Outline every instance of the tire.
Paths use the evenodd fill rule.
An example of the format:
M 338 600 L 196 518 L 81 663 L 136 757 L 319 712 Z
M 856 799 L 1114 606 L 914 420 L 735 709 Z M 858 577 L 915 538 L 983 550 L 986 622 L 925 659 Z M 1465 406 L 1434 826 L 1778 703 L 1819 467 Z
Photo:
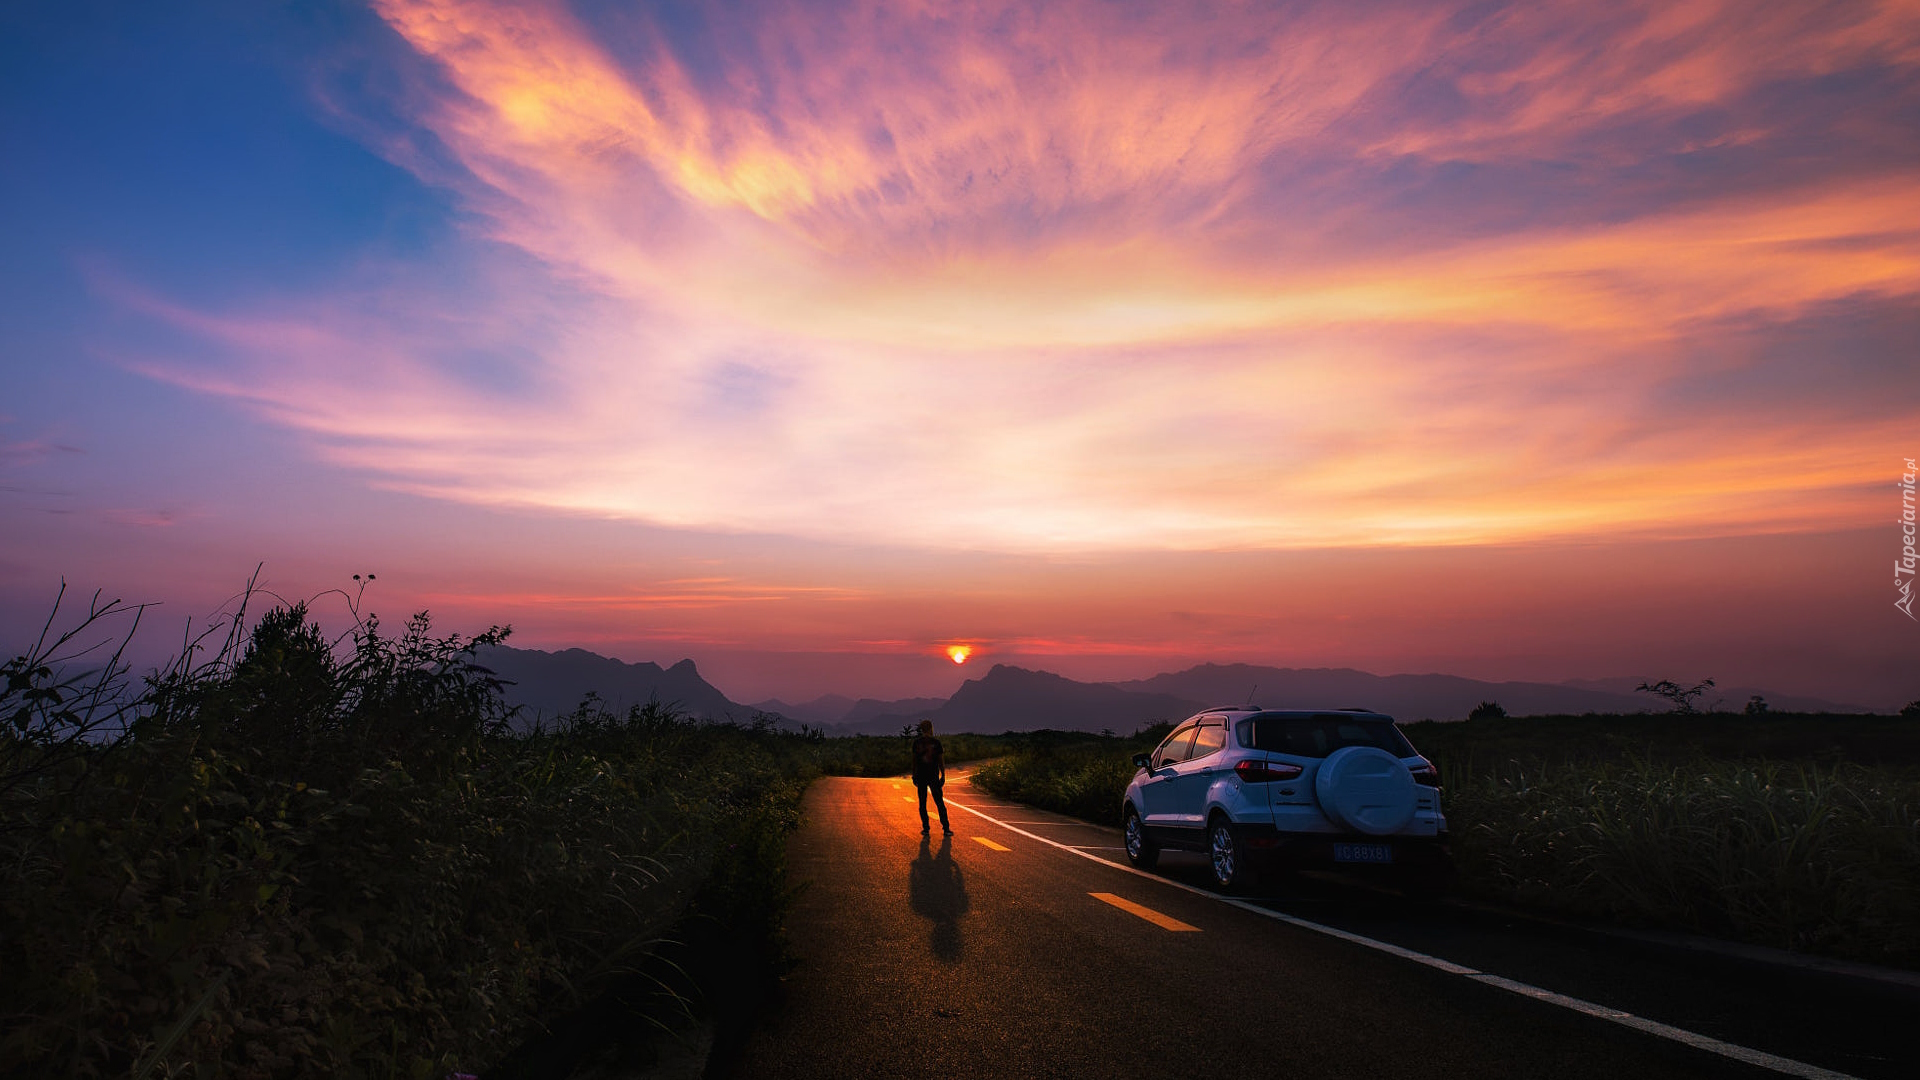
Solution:
M 1224 815 L 1216 814 L 1208 824 L 1208 851 L 1213 878 L 1220 888 L 1237 891 L 1250 885 L 1255 877 L 1247 861 L 1246 852 L 1239 844 L 1231 824 Z
M 1123 840 L 1127 857 L 1131 865 L 1141 870 L 1151 870 L 1156 866 L 1159 853 L 1159 848 L 1148 835 L 1138 813 L 1130 804 L 1125 810 L 1123 828 Z

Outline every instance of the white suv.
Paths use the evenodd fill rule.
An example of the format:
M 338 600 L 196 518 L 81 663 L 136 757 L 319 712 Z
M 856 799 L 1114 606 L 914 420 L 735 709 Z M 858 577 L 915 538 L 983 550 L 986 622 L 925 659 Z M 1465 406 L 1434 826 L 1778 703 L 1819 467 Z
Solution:
M 1452 872 L 1446 820 L 1441 813 L 1437 769 L 1417 752 L 1389 716 L 1362 710 L 1267 710 L 1252 705 L 1208 710 L 1183 721 L 1153 753 L 1135 756 L 1138 771 L 1126 790 L 1122 812 L 1126 852 L 1133 865 L 1150 870 L 1164 847 L 1209 853 L 1215 882 L 1229 888 L 1250 884 L 1260 864 L 1293 868 L 1321 866 L 1334 869 L 1387 868 L 1398 882 L 1425 893 L 1438 887 Z

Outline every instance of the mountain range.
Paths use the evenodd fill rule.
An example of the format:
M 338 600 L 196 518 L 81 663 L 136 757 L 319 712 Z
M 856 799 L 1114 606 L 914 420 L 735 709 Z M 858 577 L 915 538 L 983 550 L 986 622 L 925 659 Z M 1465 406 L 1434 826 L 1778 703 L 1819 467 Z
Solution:
M 817 726 L 862 724 L 877 718 L 900 716 L 916 716 L 936 710 L 949 699 L 935 697 L 925 697 L 890 700 L 863 698 L 858 700 L 835 694 L 828 694 L 794 706 L 776 698 L 754 703 L 751 708 Z
M 1436 674 L 1382 676 L 1347 668 L 1281 668 L 1244 664 L 1206 664 L 1141 680 L 1094 684 L 1009 665 L 995 665 L 980 678 L 967 680 L 950 698 L 927 697 L 887 700 L 827 695 L 795 705 L 774 698 L 751 704 L 736 704 L 700 676 L 692 659 L 663 668 L 655 663 L 628 663 L 578 649 L 550 652 L 497 646 L 482 651 L 479 661 L 508 683 L 506 697 L 529 720 L 566 715 L 591 691 L 617 713 L 656 698 L 701 719 L 746 721 L 758 713 L 775 714 L 790 728 L 804 723 L 834 734 L 891 734 L 921 719 L 931 719 L 939 732 L 994 732 L 1040 729 L 1130 732 L 1153 722 L 1178 719 L 1205 708 L 1252 701 L 1270 708 L 1369 708 L 1404 720 L 1461 719 L 1483 701 L 1497 702 L 1511 715 L 1665 712 L 1666 703 L 1634 689 L 1642 680 L 1631 677 L 1550 683 L 1486 681 Z M 1777 695 L 1751 687 L 1715 687 L 1699 704 L 1737 710 L 1757 694 L 1777 711 L 1859 713 L 1870 709 L 1813 698 Z
M 1209 705 L 1251 701 L 1270 707 L 1365 707 L 1408 721 L 1462 719 L 1484 700 L 1498 703 L 1511 715 L 1667 712 L 1664 701 L 1635 689 L 1644 679 L 1632 677 L 1547 683 L 1517 681 L 1491 682 L 1438 674 L 1380 676 L 1353 669 L 1293 669 L 1240 664 L 1204 664 L 1181 672 L 1110 684 L 1132 692 L 1170 694 Z M 1778 695 L 1753 687 L 1715 687 L 1700 698 L 1699 707 L 1741 710 L 1752 696 L 1763 696 L 1772 710 L 1804 712 L 1869 712 L 1866 708 L 1813 698 Z

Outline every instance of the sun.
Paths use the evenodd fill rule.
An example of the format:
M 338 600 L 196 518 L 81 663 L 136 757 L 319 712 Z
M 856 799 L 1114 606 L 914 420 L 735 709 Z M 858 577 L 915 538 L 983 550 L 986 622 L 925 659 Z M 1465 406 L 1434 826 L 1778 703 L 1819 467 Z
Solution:
M 972 646 L 963 645 L 953 645 L 946 648 L 946 655 L 957 665 L 964 664 L 973 652 Z

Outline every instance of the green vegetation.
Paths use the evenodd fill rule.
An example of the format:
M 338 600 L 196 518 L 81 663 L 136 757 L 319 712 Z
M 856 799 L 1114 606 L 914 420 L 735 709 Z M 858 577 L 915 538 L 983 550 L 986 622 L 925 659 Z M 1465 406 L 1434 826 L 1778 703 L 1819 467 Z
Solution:
M 1641 758 L 1547 765 L 1515 763 L 1473 772 L 1441 766 L 1462 880 L 1470 891 L 1488 898 L 1636 925 L 1686 930 L 1778 947 L 1891 964 L 1920 966 L 1920 771 L 1841 764 L 1792 764 L 1700 758 L 1666 765 Z
M 910 736 L 898 735 L 889 736 L 863 735 L 842 737 L 824 740 L 818 744 L 817 755 L 818 766 L 822 772 L 831 775 L 880 777 L 898 775 L 908 772 Z M 1000 756 L 1021 744 L 1021 736 L 990 736 L 963 734 L 938 734 L 948 765 Z
M 782 854 L 805 784 L 822 770 L 877 775 L 904 771 L 908 756 L 900 738 L 833 740 L 778 731 L 766 716 L 744 725 L 695 723 L 656 703 L 615 716 L 592 699 L 545 731 L 514 733 L 496 681 L 473 661 L 474 649 L 506 635 L 434 636 L 423 614 L 393 637 L 368 620 L 344 642 L 328 642 L 299 605 L 274 609 L 251 626 L 235 615 L 203 662 L 200 641 L 180 660 L 136 684 L 114 656 L 83 679 L 62 679 L 61 658 L 124 609 L 96 603 L 76 629 L 6 664 L 0 677 L 0 1074 L 437 1077 L 487 1067 L 493 1076 L 616 1054 L 645 1061 L 649 1033 L 676 1027 L 702 1011 L 726 1033 L 780 968 L 779 922 L 789 895 Z M 993 739 L 947 738 L 954 758 L 1000 749 Z
M 1405 724 L 1409 737 L 1441 770 L 1462 892 L 1486 899 L 1634 925 L 1692 931 L 1760 944 L 1920 968 L 1920 724 L 1906 718 L 1759 713 L 1511 718 L 1486 709 L 1469 722 Z M 981 768 L 975 779 L 997 795 L 1100 822 L 1115 824 L 1134 753 L 1153 747 L 1164 728 L 1129 739 L 1058 735 Z
M 1760 944 L 1920 968 L 1920 724 L 1908 718 L 1768 712 L 1544 717 L 1405 725 L 1409 738 L 1440 767 L 1464 890 L 1484 898 L 1640 926 L 1697 932 Z
M 1171 724 L 1153 725 L 1128 738 L 1042 731 L 1029 734 L 1023 747 L 974 771 L 973 782 L 998 796 L 1103 824 L 1119 825 L 1122 796 L 1136 769 L 1131 760 L 1135 754 L 1150 751 L 1171 731 Z

